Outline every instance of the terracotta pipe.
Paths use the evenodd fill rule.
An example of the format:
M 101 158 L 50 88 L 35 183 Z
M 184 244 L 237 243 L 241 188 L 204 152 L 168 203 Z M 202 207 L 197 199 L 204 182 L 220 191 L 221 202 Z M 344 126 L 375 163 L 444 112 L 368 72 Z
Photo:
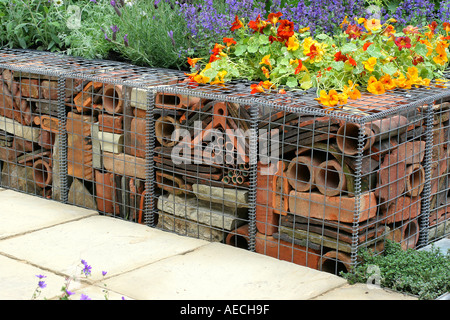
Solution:
M 103 107 L 109 114 L 119 113 L 123 112 L 123 99 L 122 86 L 120 85 L 115 85 L 109 84 L 104 87 L 103 96 Z
M 340 150 L 345 154 L 350 155 L 354 155 L 358 153 L 358 145 L 359 133 L 361 125 L 353 123 L 346 123 L 338 129 L 336 137 L 336 141 Z M 375 136 L 373 131 L 366 125 L 364 128 L 364 138 L 365 142 L 364 144 L 363 151 L 371 148 L 375 141 Z
M 334 274 L 338 274 L 342 271 L 349 272 L 351 268 L 351 259 L 350 255 L 345 253 L 332 250 L 324 254 L 319 261 L 317 269 L 321 271 L 330 273 Z
M 346 191 L 346 178 L 344 174 L 343 169 L 339 162 L 335 160 L 329 160 L 321 163 L 315 171 L 314 181 L 316 186 L 321 193 L 328 196 L 332 196 L 339 195 L 342 191 Z
M 33 168 L 34 180 L 36 184 L 42 188 L 44 188 L 52 184 L 52 172 L 51 163 L 41 158 L 33 162 Z
M 367 123 L 364 125 L 365 137 L 365 143 L 363 149 L 364 151 L 372 147 L 375 141 L 388 139 L 393 136 L 397 136 L 406 131 L 408 127 L 409 120 L 405 117 L 397 114 L 396 116 L 385 118 Z M 353 123 L 346 123 L 341 125 L 337 133 L 337 138 L 336 136 L 337 143 L 341 151 L 349 155 L 355 155 L 358 151 L 358 144 L 359 130 L 361 125 Z
M 192 186 L 188 184 L 185 183 L 183 179 L 174 175 L 175 174 L 164 173 L 160 171 L 156 171 L 156 182 L 159 188 L 160 188 L 176 195 L 180 195 L 192 191 Z
M 180 126 L 179 122 L 174 118 L 170 116 L 163 116 L 156 120 L 155 125 L 155 132 L 157 140 L 164 146 L 169 147 L 173 147 L 179 140 L 180 134 L 179 130 Z M 174 135 L 174 137 L 171 136 Z
M 415 197 L 421 194 L 424 188 L 425 182 L 425 173 L 424 169 L 422 165 L 418 163 L 406 166 L 406 193 L 411 196 Z
M 297 191 L 308 191 L 314 187 L 314 173 L 317 167 L 320 165 L 321 161 L 315 157 L 311 156 L 298 156 L 290 162 L 286 171 L 286 175 L 288 179 L 289 184 Z
M 400 243 L 402 250 L 406 250 L 410 248 L 415 248 L 419 238 L 419 228 L 418 219 L 410 219 L 412 220 L 407 220 L 402 223 L 400 227 L 398 227 L 398 223 L 395 223 L 389 226 L 393 229 L 387 236 L 387 238 L 395 242 Z

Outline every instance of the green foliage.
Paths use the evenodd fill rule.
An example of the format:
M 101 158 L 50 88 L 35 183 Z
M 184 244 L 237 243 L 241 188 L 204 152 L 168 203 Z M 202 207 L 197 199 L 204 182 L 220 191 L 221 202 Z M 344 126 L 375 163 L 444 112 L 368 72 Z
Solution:
M 125 59 L 129 60 L 138 65 L 144 65 L 152 67 L 173 68 L 180 68 L 186 65 L 187 55 L 192 54 L 189 40 L 185 34 L 185 22 L 181 19 L 176 10 L 172 9 L 169 3 L 161 1 L 156 8 L 152 1 L 137 1 L 131 6 L 126 6 L 120 9 L 121 13 L 120 19 L 117 20 L 117 25 L 120 30 L 116 41 L 112 40 L 114 45 L 114 50 L 121 54 Z M 126 45 L 123 38 L 127 34 L 128 45 Z M 110 28 L 106 24 L 103 29 Z
M 56 3 L 46 0 L 0 0 L 0 45 L 5 47 L 54 51 L 83 56 L 87 58 L 98 58 L 106 56 L 110 49 L 111 45 L 98 41 L 100 34 L 100 25 L 114 18 L 114 13 L 107 1 L 96 4 L 90 1 L 65 0 L 60 7 Z
M 431 251 L 407 249 L 409 250 L 402 250 L 399 244 L 391 241 L 387 239 L 384 253 L 380 255 L 376 255 L 371 251 L 364 249 L 360 251 L 360 257 L 362 262 L 351 272 L 341 274 L 352 284 L 357 282 L 366 283 L 373 273 L 368 274 L 367 270 L 369 265 L 374 265 L 379 267 L 381 274 L 381 286 L 397 291 L 416 295 L 421 299 L 425 300 L 434 299 L 445 293 L 450 291 L 450 249 L 446 255 L 432 245 Z

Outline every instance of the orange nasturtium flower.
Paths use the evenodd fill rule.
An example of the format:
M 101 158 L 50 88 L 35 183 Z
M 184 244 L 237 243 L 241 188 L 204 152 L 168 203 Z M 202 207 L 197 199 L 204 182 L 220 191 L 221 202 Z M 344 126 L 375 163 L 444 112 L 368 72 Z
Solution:
M 304 55 L 309 56 L 311 62 L 318 62 L 322 60 L 322 58 L 325 53 L 324 47 L 326 46 L 325 44 L 321 44 L 314 40 L 310 37 L 304 39 L 303 46 L 303 53 Z
M 438 64 L 443 65 L 447 62 L 448 62 L 447 54 L 445 48 L 449 45 L 444 42 L 438 42 L 438 43 L 435 50 L 438 54 L 437 56 L 433 58 L 433 61 Z
M 269 70 L 264 66 L 262 67 L 261 68 L 261 69 L 265 77 L 268 78 L 270 77 Z
M 395 82 L 391 77 L 389 74 L 386 74 L 380 78 L 379 81 L 382 83 L 386 90 L 392 90 L 396 88 L 396 86 Z
M 228 71 L 223 70 L 219 72 L 215 78 L 210 84 L 214 85 L 217 84 L 221 85 L 224 84 L 224 77 L 226 76 L 227 72 Z
M 224 36 L 223 41 L 227 46 L 228 47 L 237 43 L 233 38 L 229 38 L 225 37 Z
M 289 50 L 296 51 L 300 46 L 300 44 L 297 39 L 295 35 L 294 35 L 290 37 L 289 38 L 286 42 L 287 50 Z
M 259 84 L 253 84 L 249 87 L 253 90 L 251 90 L 251 94 L 259 93 L 263 93 L 265 92 L 263 86 L 263 82 L 261 81 L 260 80 Z
M 377 62 L 377 59 L 375 57 L 371 57 L 366 61 L 364 61 L 362 62 L 366 70 L 373 72 L 374 70 L 374 68 Z
M 236 30 L 243 27 L 244 26 L 242 22 L 236 14 L 235 19 L 232 25 L 231 30 L 232 31 Z
M 403 50 L 401 49 L 406 48 L 408 49 L 411 48 L 411 40 L 409 37 L 405 36 L 403 37 L 399 37 L 395 38 L 394 43 L 398 46 L 399 50 Z
M 372 18 L 374 19 L 365 20 L 364 23 L 365 28 L 370 31 L 375 31 L 380 29 L 381 28 L 381 24 L 380 20 L 376 19 Z
M 248 24 L 249 28 L 253 30 L 253 33 L 259 32 L 262 33 L 264 29 L 267 24 L 267 21 L 262 20 L 259 14 L 258 17 L 254 20 L 249 22 Z
M 348 26 L 349 22 L 348 19 L 347 21 L 348 16 L 345 16 L 344 20 L 341 22 L 340 27 L 340 28 L 344 28 L 342 27 L 347 24 Z
M 300 59 L 291 59 L 290 61 L 290 65 L 297 64 L 297 66 L 294 72 L 295 76 L 296 75 L 302 71 L 307 71 L 307 68 L 305 67 Z
M 407 79 L 403 74 L 400 74 L 397 79 L 394 80 L 397 87 L 404 89 L 411 89 L 412 85 L 412 84 L 411 80 Z
M 361 94 L 359 90 L 355 87 L 360 86 L 357 84 L 353 84 L 353 82 L 352 80 L 348 80 L 348 86 L 344 84 L 343 93 L 346 94 L 350 99 L 355 100 L 361 98 Z
M 282 15 L 282 13 L 280 12 L 276 13 L 270 13 L 268 16 L 268 17 L 267 21 L 274 25 L 279 21 L 279 19 Z
M 329 94 L 327 94 L 325 90 L 321 90 L 320 92 L 320 96 L 317 98 L 314 99 L 320 102 L 319 103 L 325 106 L 330 107 L 336 106 L 339 102 L 339 99 L 338 94 L 336 90 L 330 90 Z
M 371 92 L 370 93 L 378 95 L 379 94 L 384 94 L 385 92 L 385 88 L 382 82 L 378 81 L 375 81 L 371 83 L 367 86 L 367 91 Z
M 411 25 L 409 25 L 403 29 L 403 33 L 408 34 L 418 34 L 419 32 L 419 28 Z
M 192 67 L 194 68 L 197 62 L 203 58 L 193 58 L 193 59 L 188 57 L 188 64 Z
M 366 42 L 363 46 L 363 50 L 366 51 L 368 47 L 372 44 L 374 43 L 367 41 L 369 42 Z
M 325 90 L 321 90 L 319 98 L 315 98 L 315 100 L 319 101 L 320 103 L 321 104 L 327 107 L 333 107 L 339 104 L 346 104 L 347 102 L 348 96 L 344 93 L 339 93 L 335 90 L 333 89 L 331 90 L 330 90 L 328 94 L 327 94 Z
M 355 39 L 359 38 L 362 34 L 362 28 L 357 25 L 349 25 L 345 31 L 345 32 L 349 37 L 351 39 Z
M 270 54 L 265 56 L 264 56 L 259 64 L 262 65 L 260 64 L 264 64 L 270 67 L 271 69 L 272 67 L 270 60 Z
M 275 88 L 275 85 L 268 80 L 265 81 L 261 83 L 263 84 L 261 84 L 263 88 L 268 89 Z
M 288 38 L 294 35 L 294 23 L 288 20 L 279 20 L 280 24 L 277 30 L 277 36 L 285 40 L 290 39 Z
M 448 22 L 444 22 L 443 25 L 443 27 L 447 34 L 448 34 L 448 33 L 450 30 L 450 23 Z

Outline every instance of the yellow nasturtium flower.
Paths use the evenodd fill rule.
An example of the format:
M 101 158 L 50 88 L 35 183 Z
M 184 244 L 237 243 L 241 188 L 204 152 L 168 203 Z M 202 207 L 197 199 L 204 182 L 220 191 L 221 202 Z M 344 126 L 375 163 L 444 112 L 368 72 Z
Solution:
M 447 54 L 445 48 L 449 46 L 446 44 L 447 43 L 442 41 L 437 43 L 436 49 L 435 49 L 438 54 L 437 56 L 433 58 L 433 61 L 438 64 L 443 65 L 448 62 Z
M 361 94 L 359 90 L 355 87 L 360 86 L 357 84 L 353 84 L 353 82 L 352 80 L 348 80 L 348 86 L 344 84 L 343 93 L 346 95 L 351 99 L 354 100 L 361 98 Z
M 286 42 L 287 48 L 287 50 L 295 51 L 300 47 L 300 43 L 297 40 L 296 35 L 289 37 L 288 41 Z
M 264 64 L 270 67 L 271 69 L 272 67 L 270 60 L 270 54 L 265 56 L 264 56 L 259 64 L 262 65 L 260 64 Z
M 379 80 L 384 86 L 386 90 L 392 90 L 396 88 L 396 86 L 395 82 L 391 77 L 389 74 L 386 74 L 379 79 Z
M 365 20 L 364 23 L 365 28 L 370 31 L 376 31 L 380 29 L 381 28 L 381 24 L 380 20 L 376 19 L 372 18 L 374 19 Z
M 366 61 L 364 61 L 362 62 L 366 70 L 373 72 L 374 70 L 374 68 L 377 62 L 377 58 L 373 57 L 371 57 Z

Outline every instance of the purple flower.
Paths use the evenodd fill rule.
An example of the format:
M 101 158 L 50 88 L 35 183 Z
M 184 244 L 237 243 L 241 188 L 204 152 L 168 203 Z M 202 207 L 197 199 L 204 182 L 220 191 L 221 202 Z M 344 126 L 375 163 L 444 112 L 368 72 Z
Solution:
M 92 2 L 97 4 L 97 0 L 89 0 Z
M 84 294 L 81 294 L 80 300 L 90 300 L 92 299 L 88 296 Z
M 68 291 L 70 290 L 65 290 L 66 294 L 69 296 L 74 295 L 74 292 Z
M 107 273 L 107 271 L 102 271 L 102 275 L 105 276 Z
M 172 44 L 175 48 L 175 41 L 173 37 L 173 30 L 168 31 L 167 33 L 170 38 L 172 42 Z
M 40 279 L 46 278 L 46 276 L 42 275 L 36 275 L 36 277 L 38 277 Z
M 128 34 L 125 34 L 123 40 L 124 38 L 124 44 L 127 48 L 129 45 L 128 38 Z
M 115 0 L 111 0 L 110 2 L 111 6 L 115 7 L 116 5 L 116 1 Z
M 117 25 L 114 25 L 110 27 L 113 33 L 112 38 L 115 42 L 116 39 L 116 35 L 118 31 L 119 33 L 119 29 Z
M 43 289 L 48 285 L 44 282 L 46 281 L 40 281 L 39 280 L 38 285 L 41 289 Z
M 86 274 L 84 275 L 87 276 L 91 275 L 91 271 L 92 267 L 90 265 L 89 266 L 85 260 L 81 260 L 81 262 L 84 266 L 84 268 L 82 271 L 82 273 Z

